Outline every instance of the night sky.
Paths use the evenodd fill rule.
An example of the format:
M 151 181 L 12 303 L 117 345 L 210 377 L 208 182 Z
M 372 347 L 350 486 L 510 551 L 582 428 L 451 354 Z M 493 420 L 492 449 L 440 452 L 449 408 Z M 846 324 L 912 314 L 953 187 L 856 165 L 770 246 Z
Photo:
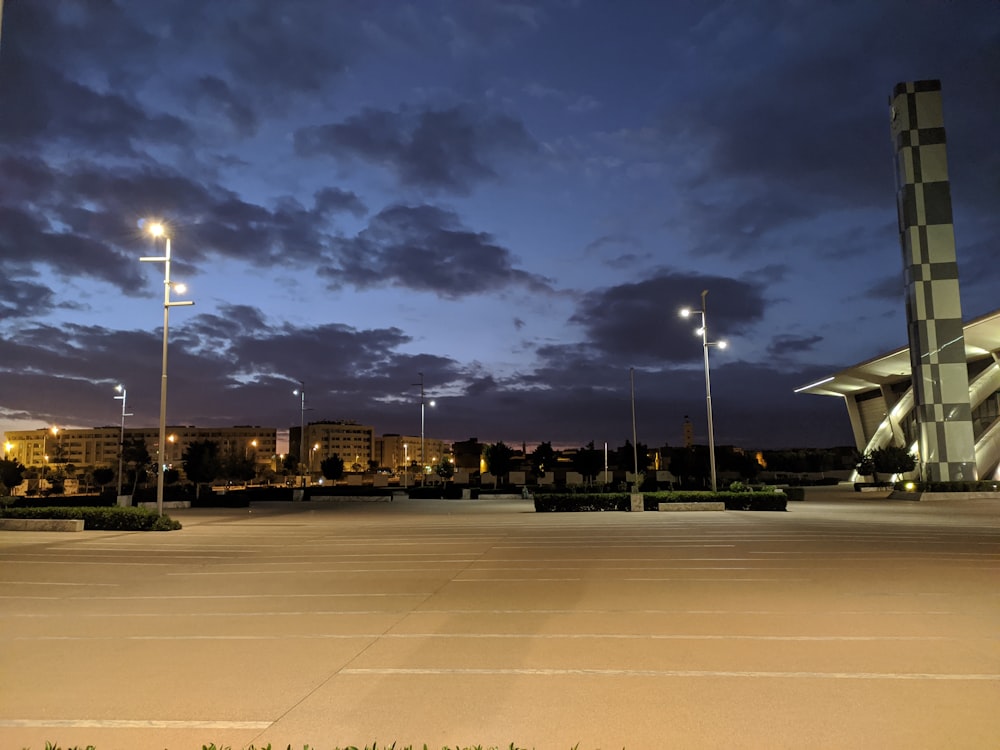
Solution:
M 171 309 L 168 424 L 289 426 L 299 424 L 298 380 L 305 381 L 307 419 L 355 419 L 385 433 L 420 434 L 419 373 L 437 406 L 426 412 L 427 437 L 570 446 L 632 439 L 629 369 L 633 367 L 638 440 L 652 445 L 683 444 L 683 417 L 690 414 L 697 442 L 707 442 L 702 343 L 676 311 L 707 294 L 710 338 L 728 340 L 728 350 L 711 349 L 715 443 L 749 448 L 824 447 L 853 444 L 842 400 L 793 393 L 794 388 L 907 343 L 887 98 L 900 80 L 942 79 L 964 317 L 969 319 L 1000 308 L 1000 117 L 1000 2 L 742 2 L 550 0 L 282 0 L 6 0 L 0 61 L 0 430 L 119 424 L 113 385 L 126 384 L 131 427 L 158 423 L 164 267 L 137 259 L 163 252 L 141 229 L 144 219 L 163 219 L 172 238 L 173 278 L 187 283 L 196 306 Z

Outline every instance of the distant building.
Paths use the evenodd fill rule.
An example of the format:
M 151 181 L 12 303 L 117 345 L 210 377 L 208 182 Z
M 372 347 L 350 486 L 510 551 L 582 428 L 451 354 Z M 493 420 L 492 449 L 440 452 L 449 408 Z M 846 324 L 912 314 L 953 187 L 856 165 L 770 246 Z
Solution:
M 484 445 L 478 441 L 478 438 L 472 437 L 465 441 L 452 443 L 452 452 L 455 463 L 455 468 L 460 471 L 477 472 L 481 471 L 481 458 Z
M 5 453 L 28 467 L 40 467 L 50 464 L 72 464 L 76 466 L 117 467 L 121 427 L 106 426 L 88 429 L 41 428 L 34 430 L 11 431 L 5 434 Z M 168 426 L 164 462 L 168 467 L 181 468 L 181 457 L 189 443 L 211 439 L 219 445 L 220 455 L 239 454 L 253 458 L 257 464 L 271 466 L 276 450 L 276 429 L 256 426 L 212 427 Z M 125 428 L 124 435 L 126 441 L 143 440 L 152 459 L 156 460 L 159 438 L 159 427 L 146 428 Z
M 364 470 L 368 470 L 369 462 L 374 458 L 374 427 L 360 424 L 350 420 L 309 422 L 305 427 L 305 467 L 308 472 L 319 472 L 322 461 L 336 454 L 344 461 L 345 470 L 351 471 L 352 465 L 357 464 Z M 299 427 L 291 427 L 289 433 L 289 454 L 302 458 L 301 447 L 301 431 Z
M 424 436 L 423 443 L 423 455 L 421 455 L 421 439 L 419 435 L 404 435 L 393 433 L 389 433 L 375 439 L 375 458 L 379 467 L 398 471 L 414 462 L 419 466 L 431 467 L 438 464 L 445 457 L 449 455 L 450 451 L 446 442 L 439 439 Z

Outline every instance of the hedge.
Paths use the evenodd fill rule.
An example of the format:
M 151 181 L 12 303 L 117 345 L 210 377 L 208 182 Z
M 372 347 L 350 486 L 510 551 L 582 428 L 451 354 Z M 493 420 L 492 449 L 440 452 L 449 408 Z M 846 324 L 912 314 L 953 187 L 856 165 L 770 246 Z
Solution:
M 686 491 L 677 491 L 673 492 L 644 493 L 644 509 L 649 510 L 657 510 L 660 503 L 724 502 L 727 510 L 762 511 L 786 511 L 787 497 L 784 493 L 771 491 L 751 492 L 735 492 L 721 491 L 714 493 L 710 492 Z
M 144 508 L 127 507 L 14 507 L 0 510 L 0 517 L 7 518 L 34 519 L 83 519 L 85 530 L 164 531 L 180 529 L 182 525 L 168 516 L 158 516 L 155 512 Z
M 660 503 L 681 503 L 724 502 L 727 510 L 774 511 L 786 511 L 787 498 L 783 493 L 771 492 L 653 492 L 643 494 L 644 510 L 657 511 Z M 626 493 L 547 493 L 533 497 L 536 512 L 628 511 L 631 507 L 630 495 Z

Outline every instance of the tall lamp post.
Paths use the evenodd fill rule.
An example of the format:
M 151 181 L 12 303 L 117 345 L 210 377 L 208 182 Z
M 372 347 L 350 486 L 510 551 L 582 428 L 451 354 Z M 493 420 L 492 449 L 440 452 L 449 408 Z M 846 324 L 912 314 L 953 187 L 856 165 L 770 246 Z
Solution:
M 114 400 L 122 400 L 121 425 L 119 451 L 117 494 L 121 498 L 122 492 L 124 440 L 125 418 L 133 414 L 126 413 L 126 401 L 127 391 L 124 385 L 120 384 L 114 388 L 120 395 L 114 396 Z
M 171 301 L 171 288 L 174 287 L 178 293 L 183 294 L 187 288 L 182 284 L 174 284 L 170 279 L 171 255 L 171 238 L 166 235 L 166 228 L 159 222 L 148 225 L 147 229 L 154 238 L 165 237 L 165 252 L 163 256 L 140 256 L 140 262 L 164 262 L 164 284 L 162 358 L 160 400 L 158 458 L 157 485 L 157 513 L 162 517 L 165 461 L 166 449 L 166 412 L 169 309 L 174 306 L 193 306 L 193 301 Z
M 420 458 L 421 476 L 421 486 L 425 485 L 425 466 L 426 462 L 425 453 L 425 404 L 424 373 L 418 373 L 420 379 L 419 383 L 412 384 L 420 387 L 421 426 Z M 433 407 L 435 403 L 432 399 L 428 404 Z
M 681 317 L 688 317 L 692 314 L 701 314 L 701 326 L 695 333 L 701 335 L 703 347 L 706 394 L 711 487 L 712 492 L 717 491 L 717 482 L 714 437 L 713 415 L 712 410 L 710 377 L 709 354 L 709 346 L 716 346 L 723 350 L 728 344 L 724 341 L 712 342 L 708 341 L 707 326 L 707 317 L 706 298 L 709 290 L 703 290 L 701 294 L 701 310 L 693 310 L 689 308 L 682 308 L 680 312 Z
M 305 400 L 304 381 L 299 381 L 301 386 L 291 393 L 300 397 L 300 451 L 299 460 L 300 468 L 305 466 L 305 439 L 304 426 Z M 305 487 L 306 481 L 303 473 L 301 485 Z

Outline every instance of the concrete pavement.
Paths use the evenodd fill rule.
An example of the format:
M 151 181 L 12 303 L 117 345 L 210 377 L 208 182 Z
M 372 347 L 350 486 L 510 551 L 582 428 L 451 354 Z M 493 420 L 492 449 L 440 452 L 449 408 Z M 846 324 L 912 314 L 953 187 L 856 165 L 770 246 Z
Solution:
M 0 532 L 0 748 L 95 744 L 99 750 L 198 749 L 204 744 L 328 748 L 347 744 L 510 745 L 551 750 L 605 748 L 975 748 L 1000 746 L 1000 500 L 916 503 L 822 487 L 782 512 L 536 514 L 526 501 L 404 501 L 392 503 L 297 503 L 240 509 L 171 511 L 185 529 L 169 533 Z

